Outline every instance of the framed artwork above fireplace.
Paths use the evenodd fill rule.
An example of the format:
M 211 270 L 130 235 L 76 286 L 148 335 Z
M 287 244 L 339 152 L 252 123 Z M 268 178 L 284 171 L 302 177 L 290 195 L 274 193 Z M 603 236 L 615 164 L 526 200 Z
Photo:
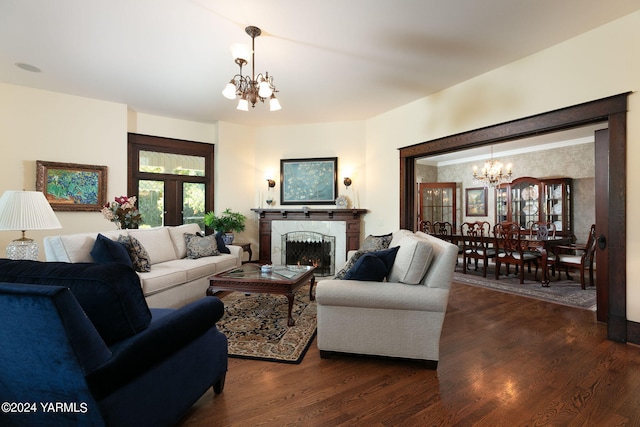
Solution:
M 280 199 L 282 205 L 334 204 L 337 196 L 337 156 L 328 158 L 286 159 L 280 160 L 280 176 L 281 180 L 280 191 Z

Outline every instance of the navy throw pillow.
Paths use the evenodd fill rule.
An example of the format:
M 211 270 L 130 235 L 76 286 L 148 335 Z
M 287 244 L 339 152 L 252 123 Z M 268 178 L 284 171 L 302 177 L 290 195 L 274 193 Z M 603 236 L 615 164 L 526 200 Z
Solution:
M 399 247 L 395 247 L 385 250 L 366 253 L 361 256 L 355 264 L 346 274 L 344 278 L 346 280 L 373 281 L 379 282 L 383 281 L 390 271 L 398 251 Z
M 132 267 L 132 264 L 127 247 L 123 244 L 112 240 L 102 234 L 98 234 L 95 242 L 90 254 L 96 263 L 114 263 L 112 262 L 123 264 Z
M 393 266 L 397 253 L 399 249 L 399 246 L 395 246 L 395 247 L 379 251 L 374 252 L 372 253 L 382 260 L 389 272 Z
M 219 252 L 222 253 L 230 254 L 230 249 L 226 247 L 226 246 L 222 237 L 224 233 L 220 231 L 216 233 L 215 238 L 216 236 L 217 247 Z

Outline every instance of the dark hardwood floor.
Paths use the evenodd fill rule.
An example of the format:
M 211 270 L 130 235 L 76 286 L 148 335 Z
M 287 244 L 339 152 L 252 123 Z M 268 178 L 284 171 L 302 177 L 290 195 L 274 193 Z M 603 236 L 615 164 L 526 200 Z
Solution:
M 180 426 L 361 426 L 609 426 L 640 425 L 640 347 L 606 340 L 606 324 L 596 322 L 594 312 L 571 308 L 517 296 L 454 283 L 442 333 L 440 362 L 437 371 L 430 371 L 414 362 L 343 356 L 322 360 L 314 340 L 301 365 L 292 365 L 230 358 L 226 385 L 222 395 L 216 395 L 210 390 L 199 400 L 182 422 Z

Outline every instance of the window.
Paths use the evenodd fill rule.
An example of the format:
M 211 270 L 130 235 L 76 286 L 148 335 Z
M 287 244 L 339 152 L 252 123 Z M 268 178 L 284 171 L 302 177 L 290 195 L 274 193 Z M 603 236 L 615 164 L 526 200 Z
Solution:
M 204 215 L 206 211 L 213 210 L 214 190 L 213 179 L 214 145 L 195 142 L 129 133 L 128 138 L 129 149 L 128 162 L 128 195 L 137 195 L 139 208 L 144 221 L 143 227 L 155 227 L 165 225 L 178 225 L 188 223 L 197 223 L 204 230 Z

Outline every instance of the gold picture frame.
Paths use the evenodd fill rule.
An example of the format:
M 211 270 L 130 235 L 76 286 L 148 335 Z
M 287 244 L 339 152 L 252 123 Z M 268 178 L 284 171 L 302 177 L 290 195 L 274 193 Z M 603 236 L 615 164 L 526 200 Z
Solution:
M 467 188 L 466 191 L 465 203 L 466 209 L 466 216 L 473 217 L 480 217 L 487 216 L 487 189 L 484 187 L 478 187 L 476 188 Z
M 61 211 L 100 211 L 106 203 L 107 195 L 107 166 L 89 165 L 69 163 L 52 162 L 37 160 L 36 165 L 37 170 L 36 183 L 36 191 L 42 191 L 54 210 Z

